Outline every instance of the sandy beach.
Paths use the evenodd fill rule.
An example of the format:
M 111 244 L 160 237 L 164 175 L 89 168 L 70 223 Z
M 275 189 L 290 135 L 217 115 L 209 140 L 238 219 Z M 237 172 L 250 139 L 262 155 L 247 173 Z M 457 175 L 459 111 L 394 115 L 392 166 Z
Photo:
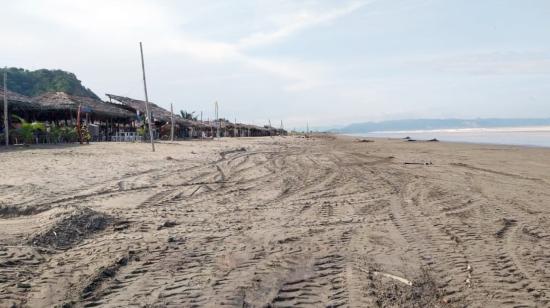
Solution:
M 311 138 L 287 137 L 242 138 L 202 141 L 164 142 L 157 145 L 155 154 L 146 143 L 94 143 L 90 145 L 34 146 L 0 151 L 0 307 L 334 307 L 549 307 L 550 298 L 550 149 L 377 139 L 372 142 L 359 142 L 357 138 L 320 135 Z

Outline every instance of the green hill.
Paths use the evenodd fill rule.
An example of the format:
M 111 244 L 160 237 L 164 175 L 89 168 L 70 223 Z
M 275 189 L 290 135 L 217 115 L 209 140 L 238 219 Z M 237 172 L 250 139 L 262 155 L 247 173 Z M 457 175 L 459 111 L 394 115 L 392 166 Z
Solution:
M 80 80 L 72 73 L 61 70 L 52 70 L 42 69 L 31 71 L 20 68 L 8 68 L 8 81 L 7 85 L 9 90 L 28 96 L 35 96 L 47 92 L 65 92 L 69 94 L 87 97 L 100 98 L 89 89 L 83 86 Z M 4 69 L 0 69 L 1 76 L 3 77 Z

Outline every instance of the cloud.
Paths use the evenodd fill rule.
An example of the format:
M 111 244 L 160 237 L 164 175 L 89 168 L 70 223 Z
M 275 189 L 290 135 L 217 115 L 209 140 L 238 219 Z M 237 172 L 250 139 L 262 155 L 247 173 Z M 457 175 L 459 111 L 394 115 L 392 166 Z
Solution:
M 197 40 L 189 37 L 176 39 L 170 44 L 174 49 L 202 60 L 219 61 L 235 61 L 240 62 L 248 66 L 284 79 L 290 82 L 283 90 L 290 91 L 306 90 L 321 84 L 326 70 L 322 65 L 309 63 L 298 60 L 285 60 L 269 58 L 261 58 L 249 56 L 246 51 L 249 48 L 280 42 L 291 36 L 318 25 L 336 20 L 353 12 L 364 6 L 368 2 L 362 1 L 355 1 L 346 5 L 332 8 L 322 11 L 303 10 L 298 13 L 288 12 L 277 17 L 283 23 L 278 28 L 269 32 L 258 32 L 246 36 L 235 43 L 227 43 Z M 267 16 L 266 20 L 275 18 Z
M 324 81 L 326 68 L 322 65 L 293 61 L 274 60 L 270 59 L 268 60 L 248 57 L 245 61 L 246 64 L 252 67 L 285 79 L 292 82 L 283 88 L 287 91 L 295 91 L 306 90 L 321 85 L 327 81 Z
M 514 110 L 513 104 L 523 105 L 528 97 L 536 96 L 539 103 L 549 96 L 550 53 L 548 43 L 541 38 L 548 22 L 535 6 L 525 10 L 538 13 L 529 18 L 517 19 L 517 26 L 486 28 L 486 22 L 510 17 L 490 6 L 478 7 L 476 13 L 480 18 L 465 23 L 456 13 L 458 8 L 467 11 L 472 5 L 460 3 L 443 5 L 431 0 L 303 0 L 174 1 L 170 0 L 48 0 L 20 0 L 3 2 L 0 34 L 8 43 L 0 51 L 6 65 L 29 68 L 59 68 L 75 72 L 86 86 L 93 88 L 98 93 L 115 92 L 142 97 L 138 42 L 143 41 L 152 99 L 157 103 L 174 102 L 186 110 L 208 110 L 202 104 L 218 99 L 224 103 L 224 112 L 246 119 L 263 118 L 283 118 L 298 114 L 297 123 L 309 118 L 310 123 L 350 121 L 354 118 L 373 118 L 405 113 L 412 116 L 440 112 L 479 112 L 472 104 L 488 104 L 486 110 L 505 110 L 501 102 L 508 102 L 507 111 Z M 530 102 L 528 112 L 548 114 L 548 107 Z
M 514 75 L 537 74 L 550 74 L 550 51 L 500 51 L 467 53 L 450 55 L 438 55 L 410 61 L 408 62 L 414 65 L 425 66 L 440 72 L 479 75 Z
M 356 11 L 368 3 L 364 1 L 355 1 L 341 7 L 332 8 L 328 10 L 320 12 L 304 11 L 294 14 L 293 13 L 289 14 L 283 18 L 284 24 L 277 29 L 269 32 L 260 32 L 254 33 L 239 40 L 238 45 L 239 47 L 244 49 L 278 42 L 286 38 L 312 27 L 333 21 Z
M 65 29 L 77 30 L 81 35 L 98 35 L 113 34 L 119 32 L 126 33 L 131 32 L 135 33 L 137 30 L 152 33 L 165 29 L 165 26 L 173 21 L 162 7 L 145 1 L 118 0 L 114 1 L 99 0 L 93 1 L 53 0 L 46 2 L 40 2 L 28 0 L 10 2 L 11 9 L 21 15 L 28 16 L 30 20 L 47 22 L 53 25 L 61 26 Z
M 165 39 L 157 40 L 157 46 L 152 46 L 152 52 L 160 53 L 164 53 L 168 51 L 172 52 L 181 53 L 201 61 L 211 62 L 240 61 L 246 57 L 237 49 L 235 45 L 226 43 L 198 39 L 184 34 L 176 34 L 174 35 L 165 35 Z
M 34 22 L 43 24 L 43 28 L 57 28 L 85 39 L 88 45 L 101 44 L 115 52 L 119 49 L 129 50 L 129 46 L 137 46 L 137 41 L 143 41 L 146 54 L 150 57 L 161 57 L 168 54 L 185 56 L 207 64 L 236 63 L 246 68 L 267 74 L 285 81 L 284 91 L 296 91 L 309 89 L 323 83 L 322 79 L 326 77 L 327 66 L 316 63 L 309 63 L 304 59 L 285 59 L 270 57 L 253 56 L 248 53 L 249 48 L 278 43 L 305 30 L 334 21 L 356 11 L 365 5 L 366 1 L 354 1 L 335 6 L 324 6 L 317 2 L 298 4 L 291 2 L 277 2 L 269 4 L 278 9 L 273 13 L 268 12 L 261 19 L 262 24 L 260 28 L 271 27 L 270 31 L 242 33 L 241 38 L 230 41 L 207 39 L 199 33 L 188 33 L 184 25 L 186 20 L 197 20 L 186 6 L 166 7 L 161 4 L 138 0 L 103 1 L 105 0 L 88 1 L 53 0 L 46 3 L 26 0 L 9 3 L 10 10 L 26 17 Z M 18 45 L 33 48 L 33 40 L 43 43 L 42 35 L 28 31 L 17 33 Z M 75 44 L 74 39 L 63 43 L 70 35 L 66 34 L 50 39 L 52 44 Z M 188 13 L 182 16 L 181 11 Z
M 306 90 L 322 84 L 328 68 L 320 64 L 309 63 L 303 60 L 289 59 L 266 58 L 248 55 L 247 49 L 253 47 L 279 42 L 306 29 L 335 20 L 353 12 L 364 6 L 367 2 L 354 1 L 346 5 L 321 11 L 302 10 L 299 14 L 292 12 L 278 15 L 277 19 L 286 21 L 283 25 L 270 32 L 259 32 L 244 36 L 244 38 L 232 43 L 198 39 L 181 32 L 177 33 L 171 32 L 165 33 L 166 40 L 161 44 L 162 50 L 154 49 L 159 52 L 169 50 L 182 53 L 202 61 L 215 62 L 236 62 L 283 79 L 289 83 L 282 90 L 289 91 L 295 91 Z M 270 20 L 274 17 L 265 17 Z

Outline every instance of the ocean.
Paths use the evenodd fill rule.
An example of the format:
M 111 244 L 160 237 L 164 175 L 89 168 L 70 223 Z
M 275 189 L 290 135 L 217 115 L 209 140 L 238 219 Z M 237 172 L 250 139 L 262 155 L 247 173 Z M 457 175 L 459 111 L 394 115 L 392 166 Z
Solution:
M 486 144 L 517 145 L 522 146 L 550 147 L 550 126 L 539 126 L 537 127 L 514 127 L 492 128 L 476 128 L 454 129 L 423 130 L 403 131 L 385 131 L 351 135 L 355 136 L 385 138 L 403 138 L 408 137 L 418 140 L 427 140 L 435 138 L 441 141 Z

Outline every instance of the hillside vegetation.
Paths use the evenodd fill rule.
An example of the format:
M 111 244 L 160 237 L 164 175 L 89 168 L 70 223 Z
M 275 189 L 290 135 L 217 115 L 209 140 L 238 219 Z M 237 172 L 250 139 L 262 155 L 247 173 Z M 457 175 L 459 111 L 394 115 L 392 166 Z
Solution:
M 61 70 L 53 70 L 41 69 L 33 71 L 20 68 L 7 68 L 8 80 L 7 85 L 9 90 L 28 96 L 35 96 L 47 92 L 64 92 L 73 95 L 95 98 L 99 98 L 96 94 L 89 89 L 83 86 L 80 80 L 78 80 L 75 74 Z M 3 77 L 4 69 L 0 69 L 1 76 Z

